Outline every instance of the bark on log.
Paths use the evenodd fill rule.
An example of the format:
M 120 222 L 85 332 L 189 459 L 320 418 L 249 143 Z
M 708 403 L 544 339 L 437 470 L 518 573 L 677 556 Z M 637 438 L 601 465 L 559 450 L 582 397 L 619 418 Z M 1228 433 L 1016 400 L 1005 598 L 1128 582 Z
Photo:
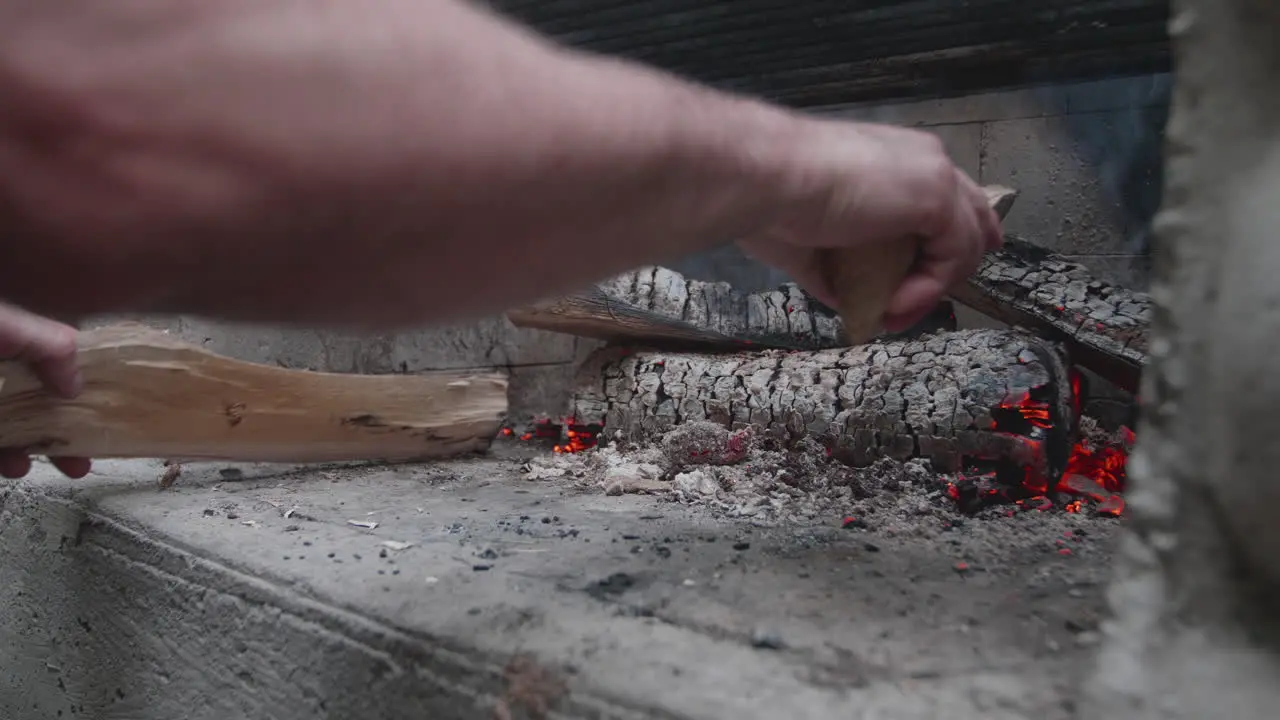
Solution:
M 140 326 L 114 326 L 80 333 L 78 361 L 86 382 L 85 390 L 73 401 L 48 395 L 24 363 L 0 362 L 0 447 L 26 448 L 35 453 L 98 458 L 144 457 L 275 462 L 308 462 L 348 460 L 405 460 L 458 454 L 486 449 L 498 431 L 507 411 L 506 380 L 502 374 L 449 372 L 421 375 L 348 375 L 284 369 L 229 359 L 179 341 L 163 333 Z
M 927 457 L 939 471 L 956 471 L 977 460 L 1033 467 L 1052 483 L 1061 475 L 1074 437 L 1075 414 L 1068 368 L 1056 345 L 1016 331 L 976 330 L 941 334 L 914 340 L 875 343 L 854 348 L 799 352 L 773 351 L 719 355 L 631 352 L 621 348 L 598 351 L 579 371 L 569 413 L 577 425 L 600 426 L 607 437 L 653 438 L 680 423 L 704 419 L 732 428 L 751 426 L 786 437 L 813 434 L 849 462 L 863 465 L 881 457 Z M 1044 416 L 1030 423 L 1017 406 L 1030 400 Z
M 604 340 L 629 342 L 633 344 L 687 343 L 707 349 L 779 348 L 792 349 L 816 349 L 842 346 L 840 321 L 834 311 L 817 302 L 797 286 L 789 283 L 776 290 L 746 294 L 734 290 L 728 283 L 691 280 L 668 268 L 647 266 L 616 276 L 594 289 L 570 297 L 508 312 L 508 318 L 517 326 L 572 333 Z
M 1073 362 L 1089 369 L 1127 391 L 1136 392 L 1147 353 L 1150 300 L 1146 293 L 1134 292 L 1097 279 L 1082 265 L 1012 236 L 1001 250 L 987 254 L 977 272 L 951 293 L 954 299 L 996 319 L 1028 329 L 1045 338 L 1063 343 Z

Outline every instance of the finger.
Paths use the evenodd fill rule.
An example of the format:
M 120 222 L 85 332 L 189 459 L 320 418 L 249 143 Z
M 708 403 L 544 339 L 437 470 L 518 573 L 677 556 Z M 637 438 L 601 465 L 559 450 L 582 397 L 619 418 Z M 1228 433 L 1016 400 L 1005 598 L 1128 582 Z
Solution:
M 79 393 L 83 385 L 83 380 L 76 364 L 76 330 L 69 326 L 31 313 L 12 305 L 0 303 L 0 358 L 16 359 L 28 363 L 45 386 L 59 394 L 72 398 Z
M 937 304 L 945 293 L 945 286 L 941 285 L 934 276 L 923 274 L 915 274 L 908 277 L 895 293 L 882 322 L 888 332 L 901 332 L 923 319 Z
M 9 479 L 16 479 L 24 477 L 30 471 L 31 463 L 30 458 L 23 452 L 8 450 L 0 451 L 0 476 Z
M 933 308 L 951 286 L 975 268 L 982 252 L 978 237 L 977 223 L 972 206 L 961 200 L 953 204 L 951 221 L 941 234 L 926 242 L 922 249 L 920 260 L 892 297 L 886 308 L 886 320 L 919 317 Z
M 68 457 L 51 457 L 50 460 L 53 465 L 66 476 L 72 479 L 80 479 L 86 476 L 91 471 L 91 462 L 88 458 Z

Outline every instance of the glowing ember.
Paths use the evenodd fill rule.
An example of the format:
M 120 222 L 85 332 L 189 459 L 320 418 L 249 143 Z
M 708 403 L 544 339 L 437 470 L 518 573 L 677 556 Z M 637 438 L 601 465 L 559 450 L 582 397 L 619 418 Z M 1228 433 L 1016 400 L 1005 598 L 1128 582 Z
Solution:
M 1030 460 L 1018 471 L 1019 475 L 1009 477 L 1007 469 L 972 472 L 958 475 L 947 485 L 946 494 L 965 511 L 977 510 L 995 503 L 1011 502 L 1023 510 L 1048 511 L 1060 506 L 1068 513 L 1085 512 L 1091 508 L 1097 513 L 1117 516 L 1123 513 L 1127 455 L 1135 437 L 1131 429 L 1123 428 L 1113 437 L 1099 441 L 1087 438 L 1074 444 L 1060 479 L 1052 487 L 1043 470 L 1045 442 L 1057 419 L 1051 404 L 1036 397 L 1034 391 L 1009 398 L 992 410 L 992 428 L 1026 444 Z M 1080 406 L 1080 377 L 1072 374 L 1072 408 L 1078 417 Z
M 576 453 L 596 447 L 599 427 L 578 425 L 574 418 L 565 418 L 559 421 L 554 421 L 548 418 L 535 420 L 532 430 L 519 434 L 519 439 L 526 442 L 538 440 L 557 442 L 551 449 L 556 453 Z M 505 436 L 513 436 L 516 432 L 510 428 L 504 428 L 500 433 Z
M 553 449 L 555 453 L 572 453 L 581 452 L 595 447 L 597 443 L 596 438 L 596 434 L 588 431 L 571 429 L 566 431 L 567 443 L 555 445 Z
M 1050 415 L 1050 407 L 1049 403 L 1032 399 L 1030 393 L 1024 393 L 1019 398 L 1002 402 L 999 408 L 1005 410 L 1014 410 L 1025 420 L 1033 426 L 1050 430 L 1053 426 Z M 997 421 L 993 420 L 993 428 L 997 425 Z
M 1125 449 L 1106 447 L 1096 450 L 1090 449 L 1082 443 L 1077 443 L 1067 464 L 1064 476 L 1081 475 L 1090 478 L 1111 493 L 1123 492 L 1126 475 L 1127 454 L 1125 450 L 1135 441 L 1134 433 L 1127 427 L 1123 429 Z
M 1011 489 L 1007 478 L 1003 482 L 993 473 L 960 476 L 957 480 L 961 485 L 949 484 L 947 493 L 957 503 L 970 506 L 981 505 L 989 498 L 1014 502 L 1023 509 L 1043 511 L 1055 507 L 1054 496 L 1065 495 L 1075 498 L 1062 505 L 1067 512 L 1080 513 L 1091 507 L 1101 514 L 1120 515 L 1124 507 L 1123 496 L 1128 451 L 1134 440 L 1134 433 L 1126 426 L 1113 441 L 1098 445 L 1085 438 L 1073 447 L 1062 476 L 1052 488 L 1039 468 L 1031 465 L 1024 468 L 1016 489 Z M 1054 421 L 1051 405 L 1027 392 L 1006 400 L 993 410 L 992 428 L 1026 437 L 1027 442 L 1038 447 L 1044 442 L 1038 431 L 1053 429 Z M 1081 378 L 1074 372 L 1071 377 L 1073 411 L 1079 416 Z

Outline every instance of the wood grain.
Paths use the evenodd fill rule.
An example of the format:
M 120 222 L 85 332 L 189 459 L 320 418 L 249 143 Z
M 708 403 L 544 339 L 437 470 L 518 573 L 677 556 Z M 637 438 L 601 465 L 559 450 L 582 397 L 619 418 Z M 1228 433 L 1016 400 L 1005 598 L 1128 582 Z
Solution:
M 418 375 L 348 375 L 278 368 L 221 357 L 141 325 L 121 325 L 81 332 L 79 362 L 87 385 L 74 401 L 50 396 L 23 363 L 0 361 L 0 447 L 26 448 L 32 453 L 100 458 L 150 457 L 271 462 L 313 462 L 351 460 L 403 460 L 454 455 L 486 449 L 500 427 L 507 411 L 506 378 L 495 372 L 447 372 Z

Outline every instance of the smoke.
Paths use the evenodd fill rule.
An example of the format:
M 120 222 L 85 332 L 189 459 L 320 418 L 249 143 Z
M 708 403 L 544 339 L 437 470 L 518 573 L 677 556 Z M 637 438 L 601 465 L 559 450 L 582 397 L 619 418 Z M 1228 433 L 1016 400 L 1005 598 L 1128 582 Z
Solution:
M 1163 185 L 1163 159 L 1164 131 L 1168 119 L 1173 83 L 1172 75 L 1166 74 L 1126 78 L 1072 86 L 1043 86 L 1034 91 L 1045 107 L 1067 107 L 1059 127 L 1069 136 L 1074 148 L 1094 167 L 1105 202 L 1121 211 L 1123 241 L 1110 250 L 1116 255 L 1144 255 L 1149 253 L 1153 219 L 1161 204 Z
M 762 264 L 746 256 L 734 245 L 728 245 L 716 249 L 687 257 L 673 265 L 673 269 L 692 279 L 706 281 L 727 282 L 739 291 L 750 292 L 772 289 L 789 281 L 788 276 L 779 270 Z

